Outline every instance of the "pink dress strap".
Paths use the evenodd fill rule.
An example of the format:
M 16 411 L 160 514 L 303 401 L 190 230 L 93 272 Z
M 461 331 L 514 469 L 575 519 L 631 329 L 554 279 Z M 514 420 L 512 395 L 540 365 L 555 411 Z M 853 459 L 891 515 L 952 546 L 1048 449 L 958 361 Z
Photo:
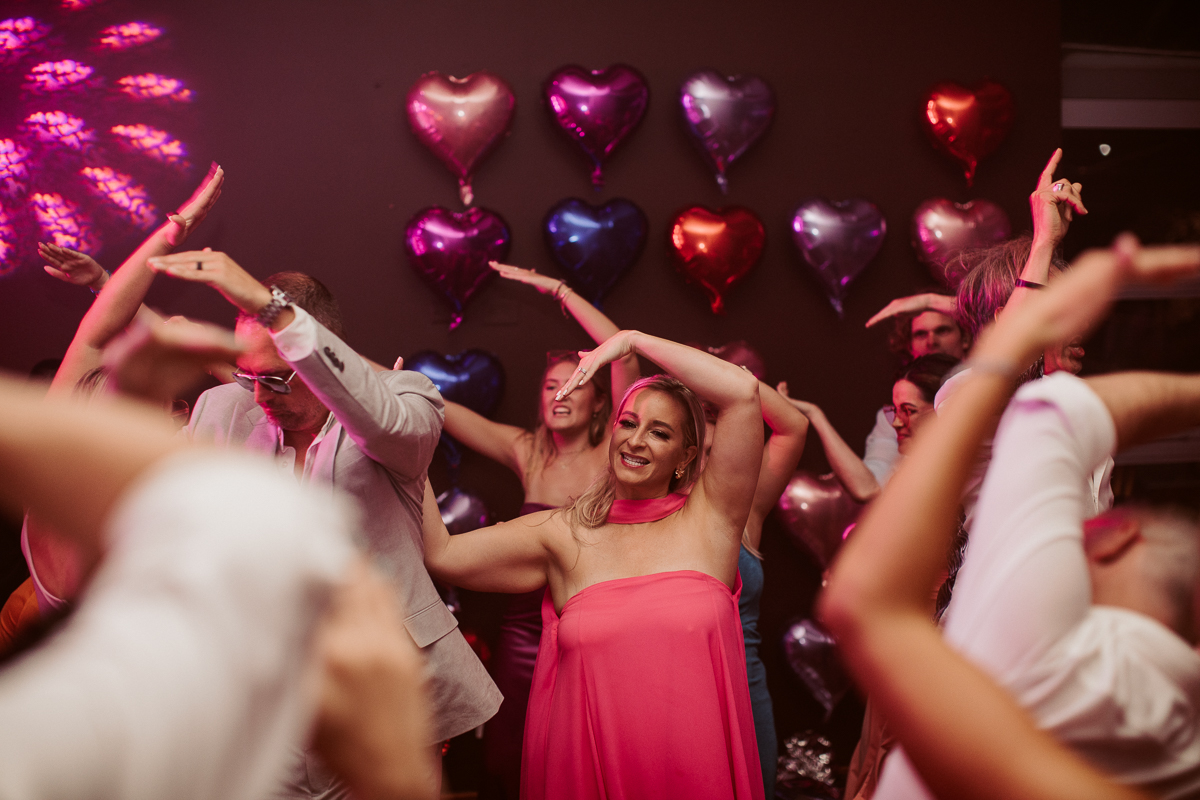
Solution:
M 764 791 L 746 674 L 744 647 L 738 608 L 741 578 L 733 591 L 717 579 L 700 572 L 685 570 L 613 580 L 591 585 L 569 599 L 559 615 L 548 591 L 542 605 L 543 629 L 526 724 L 521 796 L 526 800 L 660 800 L 667 797 L 694 800 L 762 800 Z

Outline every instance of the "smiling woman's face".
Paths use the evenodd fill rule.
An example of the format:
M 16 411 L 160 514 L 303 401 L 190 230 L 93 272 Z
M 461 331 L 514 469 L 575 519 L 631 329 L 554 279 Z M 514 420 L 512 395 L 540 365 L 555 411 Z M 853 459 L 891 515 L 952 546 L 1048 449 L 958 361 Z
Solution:
M 901 454 L 906 453 L 917 430 L 934 411 L 933 404 L 925 399 L 920 389 L 906 379 L 895 382 L 893 389 L 893 405 L 895 409 L 895 416 L 892 423 L 897 435 L 898 449 Z
M 610 445 L 610 462 L 617 481 L 617 493 L 620 498 L 641 499 L 667 496 L 674 473 L 695 457 L 695 447 L 685 447 L 683 430 L 687 422 L 687 413 L 674 398 L 662 392 L 651 389 L 640 389 L 627 399 L 616 420 Z
M 544 375 L 541 390 L 541 412 L 542 422 L 548 430 L 563 432 L 586 428 L 590 423 L 593 417 L 600 409 L 601 401 L 591 383 L 578 388 L 562 400 L 556 400 L 556 394 L 568 381 L 577 368 L 576 364 L 570 361 L 562 361 L 549 368 Z

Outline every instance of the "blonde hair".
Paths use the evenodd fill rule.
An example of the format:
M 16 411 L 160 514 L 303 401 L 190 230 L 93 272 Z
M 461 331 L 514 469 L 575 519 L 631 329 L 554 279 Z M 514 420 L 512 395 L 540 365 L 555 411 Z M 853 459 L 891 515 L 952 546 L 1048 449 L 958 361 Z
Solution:
M 660 392 L 674 398 L 683 409 L 686 418 L 682 427 L 683 448 L 696 447 L 696 455 L 687 464 L 679 477 L 672 476 L 668 491 L 674 492 L 693 483 L 698 477 L 700 458 L 705 442 L 705 416 L 699 400 L 694 392 L 678 380 L 666 375 L 657 375 L 635 381 L 626 391 L 614 416 L 614 426 L 619 419 L 621 410 L 635 393 L 644 389 Z M 605 524 L 616 494 L 616 479 L 610 460 L 606 468 L 580 497 L 564 508 L 569 524 L 593 529 Z
M 543 403 L 539 398 L 538 409 L 538 420 L 535 429 L 527 434 L 533 440 L 525 466 L 525 474 L 530 474 L 540 467 L 544 467 L 557 456 L 557 444 L 545 424 Z M 603 441 L 612 415 L 612 400 L 608 374 L 600 373 L 589 384 L 600 403 L 600 408 L 590 421 L 588 431 L 588 442 L 590 447 L 595 448 Z M 552 368 L 562 363 L 579 364 L 580 358 L 575 351 L 552 351 L 547 353 L 547 363 L 539 385 L 544 387 L 547 375 Z

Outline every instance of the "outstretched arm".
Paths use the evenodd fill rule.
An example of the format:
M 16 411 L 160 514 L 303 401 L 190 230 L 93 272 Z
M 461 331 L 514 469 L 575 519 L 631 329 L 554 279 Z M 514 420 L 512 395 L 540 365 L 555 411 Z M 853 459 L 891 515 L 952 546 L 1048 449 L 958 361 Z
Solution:
M 752 507 L 747 527 L 752 545 L 757 548 L 761 540 L 763 520 L 775 505 L 792 477 L 804 449 L 809 423 L 808 419 L 788 402 L 788 398 L 760 381 L 759 394 L 763 419 L 772 432 L 764 448 Z
M 750 511 L 762 458 L 762 415 L 757 380 L 746 370 L 695 348 L 634 331 L 622 331 L 592 351 L 581 354 L 580 366 L 558 395 L 563 397 L 590 379 L 597 369 L 631 353 L 639 354 L 659 365 L 718 409 L 717 423 L 710 457 L 692 496 L 699 496 L 730 524 L 730 530 L 740 539 Z
M 546 585 L 551 551 L 548 539 L 553 514 L 558 511 L 542 511 L 500 524 L 451 536 L 443 523 L 434 492 L 427 480 L 425 487 L 423 510 L 423 540 L 425 565 L 431 575 L 453 585 L 475 591 L 518 593 L 532 591 Z
M 1047 345 L 1082 334 L 1101 317 L 1124 280 L 1158 279 L 1200 271 L 1200 246 L 1138 249 L 1131 237 L 1120 240 L 1113 251 L 1086 253 L 1068 274 L 985 333 L 973 356 L 974 371 L 949 406 L 914 439 L 913 450 L 859 524 L 837 562 L 819 611 L 838 639 L 848 665 L 885 714 L 923 778 L 939 797 L 997 798 L 1138 797 L 1138 793 L 1112 785 L 1042 731 L 992 679 L 949 648 L 927 616 L 927 590 L 942 567 L 953 534 L 961 489 L 971 470 L 981 441 L 988 435 L 1016 386 L 1017 377 Z
M 220 195 L 224 174 L 222 168 L 214 164 L 205 179 L 192 196 L 167 222 L 148 237 L 107 281 L 81 322 L 51 385 L 51 391 L 70 391 L 82 376 L 100 365 L 103 347 L 134 319 L 155 275 L 146 265 L 149 258 L 167 253 L 182 242 L 206 216 Z
M 542 294 L 551 296 L 559 301 L 564 311 L 569 312 L 598 346 L 620 330 L 606 315 L 571 289 L 564 281 L 541 275 L 534 271 L 493 261 L 489 264 L 504 278 L 531 285 Z M 630 355 L 611 364 L 612 394 L 614 405 L 618 403 L 630 385 L 640 378 L 640 366 L 636 355 Z
M 778 385 L 778 393 L 806 417 L 818 434 L 830 466 L 836 476 L 853 498 L 860 502 L 869 502 L 879 494 L 880 486 L 877 479 L 864 462 L 842 438 L 817 405 L 789 397 L 786 381 Z
M 951 317 L 955 316 L 956 306 L 954 297 L 935 293 L 923 293 L 921 294 L 894 299 L 867 321 L 865 327 L 869 328 L 889 318 L 906 313 L 918 314 L 928 311 L 936 311 Z
M 502 464 L 522 477 L 524 466 L 517 454 L 518 443 L 530 434 L 522 428 L 495 422 L 462 405 L 445 400 L 445 418 L 444 431 L 470 448 Z

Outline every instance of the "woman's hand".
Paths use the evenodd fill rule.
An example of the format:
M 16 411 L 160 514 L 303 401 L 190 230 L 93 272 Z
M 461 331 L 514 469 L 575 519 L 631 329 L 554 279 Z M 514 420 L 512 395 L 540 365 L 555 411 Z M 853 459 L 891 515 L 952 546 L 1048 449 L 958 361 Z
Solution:
M 162 228 L 171 247 L 176 247 L 183 243 L 187 237 L 203 220 L 215 204 L 220 195 L 224 177 L 223 169 L 214 162 L 203 181 L 190 198 L 179 209 L 176 213 L 168 216 L 170 223 Z
M 100 264 L 86 254 L 53 244 L 38 242 L 38 252 L 41 257 L 50 263 L 44 266 L 44 270 L 53 277 L 78 286 L 85 286 L 97 292 L 101 289 L 110 277 Z
M 182 317 L 176 317 L 164 322 L 150 325 L 136 322 L 105 350 L 105 364 L 110 368 L 116 387 L 124 394 L 157 403 L 169 402 L 182 394 L 204 376 L 215 362 L 231 363 L 235 361 L 242 350 L 230 332 L 212 325 L 193 322 Z
M 511 265 L 503 264 L 493 260 L 489 262 L 489 266 L 497 272 L 503 278 L 527 284 L 536 288 L 540 293 L 553 295 L 564 285 L 564 281 L 539 274 L 534 270 L 529 270 Z
M 916 295 L 894 299 L 867 321 L 865 327 L 869 328 L 889 318 L 906 313 L 918 314 L 932 310 L 953 317 L 956 309 L 955 298 L 950 296 L 933 293 L 924 293 Z
M 801 413 L 810 420 L 823 415 L 822 410 L 814 404 L 809 402 L 790 397 L 788 393 L 788 385 L 786 381 L 782 381 L 776 386 L 776 391 Z
M 576 388 L 587 383 L 601 367 L 637 352 L 635 343 L 636 331 L 620 331 L 593 350 L 589 351 L 579 351 L 580 361 L 576 371 L 556 395 L 556 399 L 561 400 L 567 397 Z
M 1087 211 L 1083 204 L 1081 196 L 1082 185 L 1065 179 L 1054 179 L 1054 173 L 1062 157 L 1062 149 L 1058 148 L 1054 152 L 1040 176 L 1036 188 L 1029 198 L 1034 232 L 1034 242 L 1056 249 L 1065 236 L 1075 213 L 1086 215 Z
M 206 284 L 217 290 L 230 302 L 245 314 L 255 315 L 273 299 L 270 290 L 243 269 L 226 254 L 206 249 L 202 251 L 192 251 L 151 258 L 147 263 L 155 272 L 164 273 L 184 280 Z

